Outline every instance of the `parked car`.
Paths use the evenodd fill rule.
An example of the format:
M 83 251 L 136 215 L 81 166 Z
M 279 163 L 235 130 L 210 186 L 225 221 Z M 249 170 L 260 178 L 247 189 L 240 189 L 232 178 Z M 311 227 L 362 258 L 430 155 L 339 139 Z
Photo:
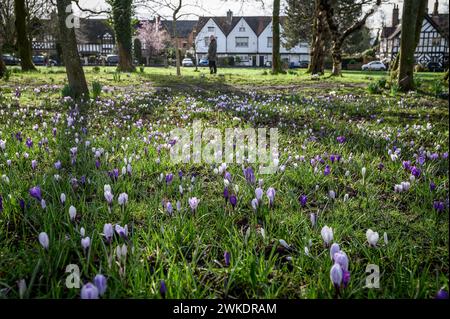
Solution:
M 307 61 L 300 61 L 299 64 L 299 68 L 308 68 L 309 66 L 309 62 Z
M 444 68 L 437 62 L 429 62 L 426 66 L 428 70 L 428 71 L 433 72 L 444 72 Z
M 36 55 L 38 56 L 33 56 L 32 59 L 34 65 L 37 66 L 45 66 L 46 64 L 46 60 L 45 56 L 41 55 Z
M 20 58 L 18 58 L 10 54 L 3 54 L 2 56 L 3 62 L 4 60 L 5 65 L 19 65 L 21 61 Z
M 193 59 L 187 58 L 186 58 L 182 60 L 182 66 L 185 67 L 193 67 L 194 65 L 193 61 L 191 60 Z
M 49 59 L 47 65 L 50 66 L 57 66 L 59 64 L 58 61 L 57 61 L 53 59 Z
M 117 66 L 119 62 L 119 56 L 117 55 L 107 55 L 105 63 L 108 66 Z
M 209 66 L 209 62 L 208 59 L 204 58 L 202 60 L 201 58 L 198 64 L 200 66 Z
M 363 71 L 386 71 L 387 68 L 386 67 L 381 61 L 373 61 L 371 62 L 363 65 L 362 68 Z

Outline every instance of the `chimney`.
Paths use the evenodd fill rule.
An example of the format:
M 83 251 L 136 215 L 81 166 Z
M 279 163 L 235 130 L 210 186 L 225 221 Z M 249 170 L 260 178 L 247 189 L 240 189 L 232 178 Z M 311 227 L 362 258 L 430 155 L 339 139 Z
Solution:
M 227 15 L 227 20 L 228 24 L 231 24 L 232 22 L 233 16 L 233 12 L 230 10 L 228 10 Z
M 392 26 L 395 27 L 399 24 L 399 9 L 398 5 L 393 4 L 395 5 L 394 6 L 392 18 Z
M 432 15 L 435 16 L 437 16 L 439 14 L 438 10 L 439 4 L 438 0 L 436 0 L 434 4 L 434 7 Z

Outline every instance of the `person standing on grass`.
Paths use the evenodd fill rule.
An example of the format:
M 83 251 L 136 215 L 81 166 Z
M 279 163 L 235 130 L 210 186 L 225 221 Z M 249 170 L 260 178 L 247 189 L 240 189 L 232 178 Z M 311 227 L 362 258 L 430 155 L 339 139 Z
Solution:
M 217 59 L 217 42 L 214 36 L 215 35 L 211 35 L 210 40 L 210 42 L 208 50 L 208 57 L 210 72 L 210 74 L 216 74 L 217 72 L 217 63 L 216 65 Z

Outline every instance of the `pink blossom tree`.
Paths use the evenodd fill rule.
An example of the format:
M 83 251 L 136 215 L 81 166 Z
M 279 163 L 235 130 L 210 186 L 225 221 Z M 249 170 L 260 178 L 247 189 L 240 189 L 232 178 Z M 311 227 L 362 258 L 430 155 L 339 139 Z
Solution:
M 150 59 L 152 57 L 162 54 L 165 50 L 170 42 L 170 36 L 168 32 L 163 28 L 160 22 L 157 20 L 154 22 L 148 21 L 143 23 L 136 33 L 143 46 L 143 50 L 145 54 L 146 58 Z

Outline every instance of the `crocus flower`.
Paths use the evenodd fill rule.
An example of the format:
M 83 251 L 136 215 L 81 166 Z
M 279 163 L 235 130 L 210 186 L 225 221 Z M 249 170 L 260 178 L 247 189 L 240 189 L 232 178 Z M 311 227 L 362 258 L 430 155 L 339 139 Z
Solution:
M 335 254 L 339 252 L 340 250 L 340 248 L 338 244 L 337 243 L 333 243 L 330 248 L 330 256 L 333 261 L 334 259 Z
M 343 271 L 348 271 L 348 269 L 349 261 L 347 256 L 344 251 L 339 251 L 334 254 L 333 258 L 335 262 L 336 263 L 340 265 Z
M 230 182 L 231 183 L 232 182 L 231 179 L 231 175 L 227 170 L 224 175 L 224 178 Z
M 346 139 L 344 136 L 338 136 L 336 139 L 338 143 L 342 144 L 343 143 L 347 140 Z
M 94 279 L 94 284 L 97 288 L 99 293 L 99 295 L 103 295 L 106 291 L 107 287 L 107 279 L 104 275 L 100 274 L 97 274 Z
M 44 249 L 48 249 L 49 247 L 49 238 L 46 232 L 41 232 L 38 237 L 39 241 L 41 245 Z
M 442 213 L 444 211 L 445 207 L 443 202 L 439 201 L 434 201 L 433 206 L 433 207 L 438 213 Z
M 165 180 L 167 185 L 170 185 L 172 183 L 173 179 L 173 175 L 174 174 L 170 173 L 166 175 Z
M 255 195 L 257 200 L 260 201 L 262 200 L 263 193 L 263 189 L 259 187 L 255 189 Z
M 115 230 L 119 236 L 124 237 L 122 238 L 127 238 L 128 232 L 128 228 L 126 224 L 124 227 L 119 226 L 121 225 L 116 224 L 115 226 Z
M 443 289 L 440 289 L 435 296 L 435 299 L 449 299 L 449 295 L 448 292 Z
M 225 200 L 225 204 L 228 200 L 229 198 L 229 192 L 227 187 L 225 187 L 224 190 L 223 195 Z
M 35 170 L 37 167 L 37 160 L 32 160 L 31 165 L 33 170 Z
M 125 193 L 121 193 L 118 198 L 118 204 L 122 206 L 126 204 L 128 200 L 128 195 Z
M 41 207 L 42 209 L 46 209 L 46 201 L 43 199 L 41 199 Z
M 89 282 L 82 287 L 81 292 L 81 299 L 98 299 L 99 297 L 99 291 L 97 287 L 93 284 Z
M 224 254 L 224 259 L 226 267 L 228 267 L 230 264 L 230 258 L 231 256 L 229 252 L 227 251 L 225 251 Z
M 317 215 L 315 213 L 311 213 L 310 216 L 310 220 L 313 228 L 314 227 L 315 227 L 317 220 Z
M 112 224 L 108 223 L 106 224 L 104 224 L 103 230 L 103 234 L 107 240 L 109 242 L 110 242 L 113 236 L 113 229 Z
M 434 191 L 436 188 L 436 184 L 434 182 L 430 182 L 429 188 L 430 186 L 430 191 Z
M 29 191 L 30 196 L 38 200 L 39 201 L 41 201 L 42 197 L 42 195 L 41 190 L 39 186 L 34 186 L 36 187 L 32 187 Z
M 251 205 L 254 211 L 256 211 L 258 207 L 258 201 L 255 197 L 253 200 L 252 198 Z
M 275 198 L 275 194 L 276 192 L 274 188 L 270 187 L 267 191 L 266 194 L 269 200 L 269 206 L 273 206 L 274 198 Z
M 166 210 L 169 215 L 172 215 L 173 211 L 173 207 L 170 201 L 168 201 L 165 206 L 166 206 Z
M 63 193 L 61 193 L 60 197 L 60 201 L 63 206 L 66 200 L 66 195 Z
M 388 236 L 386 232 L 384 232 L 383 237 L 385 245 L 388 245 Z
M 330 278 L 336 289 L 338 289 L 341 285 L 343 278 L 343 273 L 342 269 L 340 265 L 335 263 L 332 267 L 330 271 Z
M 54 165 L 55 169 L 59 170 L 59 168 L 60 170 L 62 166 L 61 161 L 58 160 Z
M 230 200 L 230 204 L 231 204 L 234 209 L 237 203 L 237 197 L 235 195 L 231 195 L 229 199 Z
M 366 233 L 366 237 L 368 242 L 370 246 L 375 247 L 379 239 L 379 235 L 378 232 L 375 232 L 370 229 L 368 229 Z
M 302 207 L 305 207 L 307 203 L 307 197 L 306 195 L 302 195 L 299 197 L 299 201 Z
M 246 168 L 244 171 L 245 180 L 246 179 L 248 183 L 253 184 L 257 181 L 256 180 L 254 172 L 252 168 L 250 167 Z
M 85 250 L 90 247 L 91 242 L 90 237 L 86 237 L 81 239 L 81 244 L 84 250 Z
M 411 171 L 412 175 L 416 177 L 417 179 L 420 176 L 421 172 L 421 170 L 415 166 L 413 166 L 412 168 L 411 166 Z
M 161 280 L 160 283 L 160 288 L 159 290 L 162 297 L 165 298 L 167 291 L 167 289 L 166 284 L 164 280 Z
M 351 275 L 350 277 L 350 272 L 346 270 L 343 270 L 343 285 L 345 289 L 350 281 Z
M 326 245 L 328 246 L 333 239 L 333 231 L 331 227 L 325 226 L 321 229 L 321 235 Z
M 324 176 L 326 176 L 330 174 L 331 170 L 330 166 L 328 165 L 327 164 L 324 170 Z
M 76 212 L 77 212 L 75 207 L 74 206 L 70 206 L 69 210 L 69 214 L 70 218 L 72 221 L 74 220 L 76 216 Z
M 26 142 L 26 146 L 29 148 L 31 148 L 33 145 L 33 140 L 32 142 L 31 138 L 27 138 Z
M 336 196 L 335 191 L 331 190 L 330 189 L 329 194 L 330 199 L 335 199 Z
M 200 199 L 199 201 L 196 197 L 192 197 L 191 199 L 190 197 L 188 201 L 191 208 L 192 212 L 195 212 L 198 206 Z

